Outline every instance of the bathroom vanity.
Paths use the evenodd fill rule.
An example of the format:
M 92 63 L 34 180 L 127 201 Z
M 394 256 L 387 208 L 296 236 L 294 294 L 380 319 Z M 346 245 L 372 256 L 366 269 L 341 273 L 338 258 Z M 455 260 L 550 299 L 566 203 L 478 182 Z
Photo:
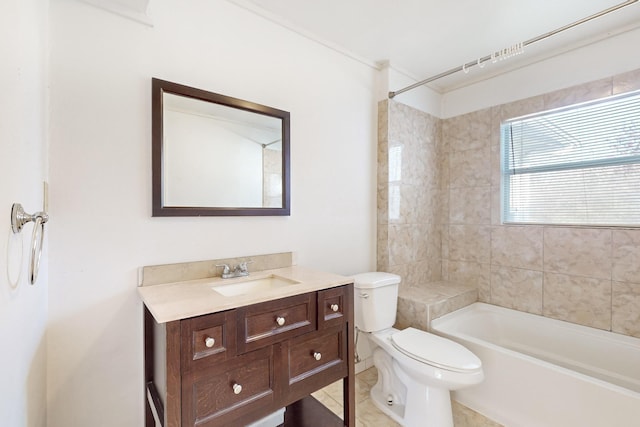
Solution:
M 351 278 L 296 267 L 288 267 L 252 273 L 248 278 L 223 280 L 219 277 L 138 287 L 144 303 L 145 343 L 145 376 L 147 403 L 146 426 L 181 427 L 246 426 L 286 406 L 284 426 L 355 426 L 355 390 L 353 318 L 353 287 Z M 339 379 L 343 380 L 344 412 L 342 420 L 309 395 Z

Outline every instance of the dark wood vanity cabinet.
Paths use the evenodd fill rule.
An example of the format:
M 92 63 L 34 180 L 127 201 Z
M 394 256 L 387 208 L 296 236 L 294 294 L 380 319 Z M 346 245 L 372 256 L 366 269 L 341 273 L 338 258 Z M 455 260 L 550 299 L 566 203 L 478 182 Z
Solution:
M 230 310 L 158 325 L 145 307 L 145 366 L 147 402 L 146 426 L 185 427 L 245 426 L 285 406 L 285 426 L 355 426 L 355 380 L 353 352 L 353 288 L 351 284 L 237 308 Z M 310 393 L 343 378 L 344 421 L 310 401 Z

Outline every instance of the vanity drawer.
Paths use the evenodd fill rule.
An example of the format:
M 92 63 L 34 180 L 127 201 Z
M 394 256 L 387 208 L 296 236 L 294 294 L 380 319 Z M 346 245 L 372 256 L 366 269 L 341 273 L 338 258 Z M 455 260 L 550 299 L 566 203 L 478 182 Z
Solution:
M 307 389 L 312 391 L 325 386 L 345 376 L 348 370 L 347 343 L 346 325 L 341 325 L 307 336 L 301 336 L 291 340 L 288 349 L 288 381 L 291 389 L 306 393 Z
M 315 330 L 317 322 L 316 315 L 316 293 L 309 293 L 239 308 L 238 313 L 238 340 L 237 347 L 239 353 L 249 351 L 306 333 Z
M 191 318 L 181 321 L 181 328 L 182 366 L 185 371 L 196 369 L 203 369 L 214 364 L 222 362 L 236 355 L 236 309 L 213 314 Z
M 349 290 L 353 288 L 349 286 L 339 286 L 341 287 L 332 288 L 318 292 L 318 329 L 322 329 L 343 324 L 345 323 L 348 315 Z
M 233 420 L 238 418 L 249 412 L 272 405 L 274 401 L 274 366 L 273 347 L 269 346 L 265 348 L 239 356 L 224 364 L 205 370 L 192 372 L 183 379 L 182 393 L 183 399 L 182 423 L 183 427 L 190 426 L 209 427 L 234 425 Z

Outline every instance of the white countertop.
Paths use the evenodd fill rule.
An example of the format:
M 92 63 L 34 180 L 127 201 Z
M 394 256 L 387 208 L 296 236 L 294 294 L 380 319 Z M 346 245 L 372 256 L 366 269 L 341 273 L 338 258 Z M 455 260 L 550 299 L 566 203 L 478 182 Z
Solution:
M 248 305 L 300 294 L 321 290 L 352 283 L 352 278 L 297 266 L 252 272 L 249 276 L 224 280 L 219 277 L 138 287 L 138 291 L 144 303 L 158 323 L 163 323 L 217 312 Z M 215 291 L 215 286 L 225 285 L 272 276 L 273 275 L 301 283 L 235 296 L 225 296 Z

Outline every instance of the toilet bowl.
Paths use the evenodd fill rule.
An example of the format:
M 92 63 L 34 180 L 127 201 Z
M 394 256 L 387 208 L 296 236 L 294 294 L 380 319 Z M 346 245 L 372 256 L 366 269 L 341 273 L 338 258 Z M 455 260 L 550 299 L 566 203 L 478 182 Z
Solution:
M 450 397 L 450 391 L 477 384 L 484 379 L 481 361 L 470 351 L 458 343 L 414 328 L 399 330 L 392 327 L 396 319 L 397 295 L 400 277 L 391 273 L 374 272 L 354 275 L 355 299 L 355 324 L 360 332 L 365 332 L 373 346 L 373 362 L 378 371 L 378 381 L 371 391 L 372 400 L 379 409 L 401 425 L 408 427 L 453 427 Z

